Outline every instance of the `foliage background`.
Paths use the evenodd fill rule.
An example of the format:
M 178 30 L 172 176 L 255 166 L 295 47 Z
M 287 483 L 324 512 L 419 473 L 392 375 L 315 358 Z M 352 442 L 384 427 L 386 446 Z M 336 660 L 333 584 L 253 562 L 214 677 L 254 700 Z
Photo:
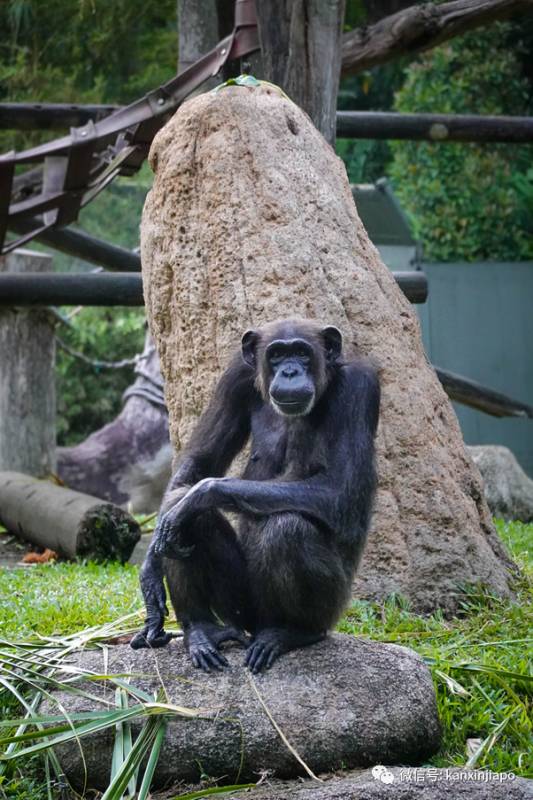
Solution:
M 391 146 L 392 158 L 389 169 L 397 195 L 410 215 L 415 234 L 424 244 L 425 259 L 432 261 L 479 260 L 525 260 L 533 258 L 533 227 L 527 214 L 533 212 L 528 185 L 533 189 L 532 148 L 528 146 L 418 142 L 392 142 Z M 526 46 L 520 42 L 510 49 L 513 30 L 509 24 L 498 24 L 484 30 L 474 32 L 425 54 L 406 70 L 405 80 L 395 96 L 394 109 L 401 112 L 456 113 L 527 115 L 531 113 L 530 83 L 522 73 L 520 56 Z

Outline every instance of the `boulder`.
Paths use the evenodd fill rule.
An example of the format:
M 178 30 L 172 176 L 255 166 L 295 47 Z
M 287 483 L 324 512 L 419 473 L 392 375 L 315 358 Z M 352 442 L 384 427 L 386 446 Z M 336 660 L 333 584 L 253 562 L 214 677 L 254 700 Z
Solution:
M 533 781 L 519 778 L 510 773 L 492 773 L 483 770 L 389 767 L 377 766 L 371 769 L 328 780 L 321 784 L 315 782 L 274 784 L 252 791 L 253 800 L 450 800 L 531 800 L 533 796 Z M 225 795 L 228 800 L 241 800 L 246 796 L 242 792 Z
M 523 470 L 511 450 L 503 446 L 486 445 L 468 447 L 468 451 L 482 476 L 485 497 L 493 516 L 502 517 L 507 520 L 519 520 L 526 523 L 533 522 L 533 481 Z
M 198 719 L 170 718 L 156 772 L 155 787 L 183 780 L 196 782 L 202 771 L 213 776 L 224 776 L 227 782 L 254 780 L 263 769 L 282 779 L 306 774 L 282 740 L 257 697 L 254 685 L 276 723 L 310 768 L 316 772 L 383 763 L 420 764 L 439 748 L 440 730 L 433 685 L 429 670 L 419 656 L 406 648 L 335 634 L 320 644 L 282 656 L 271 670 L 253 679 L 243 665 L 243 649 L 231 648 L 226 651 L 231 667 L 220 673 L 206 675 L 192 668 L 180 641 L 173 641 L 166 649 L 133 651 L 126 644 L 109 647 L 106 667 L 102 651 L 86 651 L 78 655 L 78 665 L 101 674 L 106 668 L 109 674 L 133 673 L 132 684 L 152 692 L 164 685 L 172 703 L 203 710 Z M 90 788 L 104 789 L 109 777 L 114 737 L 108 732 L 83 739 L 83 758 L 77 740 L 61 746 L 58 751 L 63 769 L 75 786 L 83 785 L 85 764 Z M 63 693 L 55 696 L 68 713 L 94 709 L 94 703 L 86 697 Z M 107 687 L 106 699 L 112 698 L 112 688 Z M 91 693 L 99 690 L 91 683 Z

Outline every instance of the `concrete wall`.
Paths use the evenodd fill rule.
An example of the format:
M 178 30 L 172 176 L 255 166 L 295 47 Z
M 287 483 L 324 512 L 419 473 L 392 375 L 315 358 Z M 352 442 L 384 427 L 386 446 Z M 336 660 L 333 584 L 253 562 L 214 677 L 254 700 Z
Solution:
M 424 306 L 417 306 L 427 353 L 432 363 L 478 381 L 513 398 L 533 405 L 533 263 L 426 263 L 422 265 L 429 281 L 429 300 Z M 466 444 L 501 444 L 510 448 L 526 471 L 533 477 L 533 419 L 498 419 L 454 403 Z

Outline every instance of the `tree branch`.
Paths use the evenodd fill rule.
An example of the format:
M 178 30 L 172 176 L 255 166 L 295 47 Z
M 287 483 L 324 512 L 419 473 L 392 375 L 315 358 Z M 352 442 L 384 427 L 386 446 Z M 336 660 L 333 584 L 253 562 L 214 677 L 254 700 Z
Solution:
M 515 13 L 533 11 L 533 0 L 455 0 L 438 5 L 431 3 L 413 6 L 383 19 L 372 25 L 359 28 L 344 34 L 342 49 L 342 75 L 354 74 L 405 55 L 414 55 L 419 52 L 431 48 L 468 31 L 495 21 L 504 19 Z

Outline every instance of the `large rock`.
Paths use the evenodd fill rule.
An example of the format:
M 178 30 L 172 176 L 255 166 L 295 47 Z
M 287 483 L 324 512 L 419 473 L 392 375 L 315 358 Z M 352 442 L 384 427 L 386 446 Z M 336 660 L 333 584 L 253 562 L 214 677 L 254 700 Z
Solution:
M 470 446 L 468 450 L 472 458 L 482 475 L 485 497 L 493 515 L 509 520 L 520 520 L 526 523 L 533 521 L 533 481 L 523 470 L 511 450 L 503 446 L 489 445 L 482 446 Z
M 424 353 L 417 318 L 369 239 L 357 215 L 344 166 L 299 107 L 270 88 L 232 87 L 195 98 L 184 104 L 155 138 L 149 159 L 156 176 L 144 208 L 141 234 L 144 290 L 149 323 L 160 354 L 173 444 L 180 449 L 245 329 L 282 317 L 298 315 L 338 325 L 344 334 L 347 351 L 359 350 L 379 364 L 383 396 L 378 443 L 379 488 L 373 527 L 354 589 L 360 597 L 382 599 L 393 591 L 407 596 L 418 610 L 439 606 L 451 612 L 457 605 L 458 587 L 481 581 L 497 594 L 508 594 L 510 562 L 495 531 L 484 496 L 479 473 L 467 455 L 454 411 Z
M 314 772 L 379 763 L 419 764 L 438 749 L 441 736 L 430 672 L 417 654 L 402 647 L 335 635 L 324 642 L 283 657 L 268 672 L 253 679 L 261 697 L 289 741 Z M 306 774 L 279 737 L 258 699 L 248 672 L 243 666 L 243 649 L 226 651 L 232 668 L 208 676 L 192 668 L 180 642 L 173 642 L 167 649 L 150 651 L 133 651 L 127 646 L 109 647 L 108 673 L 134 672 L 132 683 L 152 692 L 164 684 L 172 703 L 205 710 L 200 719 L 171 718 L 156 772 L 157 787 L 181 780 L 198 781 L 201 771 L 213 776 L 225 775 L 227 781 L 254 780 L 263 769 L 280 778 Z M 114 738 L 108 733 L 82 740 L 89 787 L 105 788 L 109 775 Z M 61 763 L 69 779 L 79 786 L 84 781 L 84 764 L 77 741 L 60 747 Z M 89 710 L 95 706 L 87 698 L 64 694 L 58 698 L 68 712 Z M 103 653 L 91 651 L 78 655 L 80 666 L 101 673 L 104 669 Z
M 160 488 L 155 474 L 149 482 L 146 477 L 147 472 L 153 473 L 161 449 L 168 445 L 168 417 L 162 394 L 162 381 L 157 353 L 148 334 L 143 351 L 135 368 L 136 378 L 124 395 L 124 407 L 116 418 L 75 446 L 57 448 L 57 473 L 67 486 L 78 491 L 91 494 L 117 504 L 130 504 L 133 513 L 148 513 L 157 509 L 164 487 Z
M 313 782 L 271 785 L 253 792 L 253 800 L 450 800 L 530 800 L 533 796 L 533 781 L 517 778 L 511 774 L 498 774 L 480 770 L 471 771 L 456 769 L 377 767 L 377 771 L 368 770 L 341 778 L 332 779 L 320 784 Z M 226 800 L 242 800 L 243 793 L 229 793 Z

